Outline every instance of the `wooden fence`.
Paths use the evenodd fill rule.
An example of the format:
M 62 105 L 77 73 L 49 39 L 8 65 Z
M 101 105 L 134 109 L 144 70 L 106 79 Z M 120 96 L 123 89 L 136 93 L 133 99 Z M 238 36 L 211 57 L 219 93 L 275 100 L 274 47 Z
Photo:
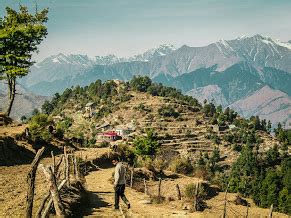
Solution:
M 39 149 L 31 165 L 30 170 L 27 177 L 27 190 L 26 213 L 26 218 L 31 218 L 32 216 L 33 203 L 35 186 L 35 181 L 36 173 L 37 169 L 40 169 L 44 175 L 49 188 L 48 192 L 44 195 L 36 214 L 37 218 L 43 217 L 47 217 L 49 213 L 51 206 L 53 206 L 55 210 L 57 216 L 67 216 L 61 198 L 60 191 L 65 185 L 70 187 L 72 179 L 76 181 L 80 180 L 80 172 L 79 165 L 77 162 L 77 157 L 73 154 L 68 154 L 66 145 L 64 148 L 64 153 L 60 157 L 57 163 L 53 152 L 51 152 L 52 160 L 51 165 L 47 165 L 39 164 L 42 155 L 45 149 L 44 147 Z M 63 168 L 60 167 L 63 166 Z

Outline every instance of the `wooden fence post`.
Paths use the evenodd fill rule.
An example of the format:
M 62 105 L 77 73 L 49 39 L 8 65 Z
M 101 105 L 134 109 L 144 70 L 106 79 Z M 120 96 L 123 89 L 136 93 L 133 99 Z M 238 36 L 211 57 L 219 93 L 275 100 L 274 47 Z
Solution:
M 146 182 L 145 178 L 143 179 L 144 185 L 144 192 L 146 196 L 148 194 Z
M 269 216 L 267 217 L 272 218 L 273 208 L 273 203 L 270 208 L 269 215 Z
M 134 170 L 134 166 L 133 165 L 131 172 L 130 183 L 130 187 L 132 190 L 133 184 L 133 178 Z
M 162 197 L 161 196 L 161 183 L 162 181 L 160 177 L 159 179 L 158 192 L 158 198 Z
M 54 153 L 55 152 L 51 151 L 51 154 L 53 162 L 52 169 L 53 173 L 55 173 L 55 158 Z
M 198 209 L 198 195 L 199 183 L 197 180 L 196 185 L 195 191 L 194 204 L 194 210 L 197 211 Z
M 249 204 L 247 204 L 247 205 L 246 218 L 248 218 L 248 216 Z
M 181 200 L 181 194 L 180 189 L 178 184 L 176 184 L 177 198 L 179 200 Z
M 223 218 L 226 218 L 226 211 L 227 197 L 226 199 L 229 185 L 229 182 L 228 184 L 225 192 L 224 201 L 224 205 L 223 214 Z
M 39 149 L 31 165 L 30 171 L 29 172 L 27 176 L 27 182 L 28 186 L 26 204 L 26 218 L 28 218 L 32 217 L 33 200 L 34 196 L 35 181 L 36 171 L 41 157 L 44 151 L 45 147 L 41 147 L 43 148 Z
M 42 211 L 45 205 L 45 202 L 49 199 L 50 195 L 51 197 L 50 190 L 45 196 L 43 199 L 39 208 L 36 215 L 37 218 L 40 218 L 41 216 Z M 47 215 L 51 206 L 52 202 L 52 198 L 51 198 L 48 203 L 46 207 L 42 216 L 43 217 L 45 218 Z M 61 189 L 66 182 L 66 180 L 64 180 L 59 184 L 58 188 L 58 192 Z
M 69 160 L 67 152 L 67 148 L 68 147 L 64 146 L 64 150 L 65 166 L 64 172 L 65 174 L 65 178 L 68 184 L 69 185 L 70 185 L 70 181 L 69 168 L 70 167 L 69 164 Z
M 74 155 L 74 168 L 76 179 L 76 180 L 80 180 L 80 176 L 78 164 L 76 155 Z
M 56 183 L 54 174 L 52 172 L 51 168 L 46 168 L 42 165 L 40 165 L 45 175 L 47 182 L 49 183 L 51 196 L 52 196 L 52 200 L 54 204 L 54 206 L 56 213 L 57 216 L 64 216 L 65 214 L 64 206 L 63 205 L 61 201 L 61 200 Z
M 56 178 L 59 179 L 61 173 L 61 169 L 60 171 L 59 168 L 61 164 L 64 157 L 64 155 L 62 154 L 57 164 L 56 163 L 55 172 Z

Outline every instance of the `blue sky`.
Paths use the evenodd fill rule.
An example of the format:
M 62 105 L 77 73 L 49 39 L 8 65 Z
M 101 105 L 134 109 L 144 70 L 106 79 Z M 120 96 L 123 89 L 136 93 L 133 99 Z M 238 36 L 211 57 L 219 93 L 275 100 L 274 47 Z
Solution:
M 222 39 L 232 39 L 242 35 L 250 35 L 261 34 L 285 41 L 291 40 L 291 0 L 5 0 L 0 0 L 0 16 L 4 17 L 6 5 L 16 9 L 19 2 L 33 10 L 35 1 L 37 1 L 39 8 L 49 7 L 48 35 L 41 45 L 39 54 L 35 58 L 39 60 L 51 55 L 62 52 L 66 54 L 71 53 L 86 54 L 90 56 L 112 54 L 120 56 L 129 56 L 143 52 L 148 49 L 165 43 L 172 44 L 178 47 L 186 44 L 190 46 L 203 46 Z

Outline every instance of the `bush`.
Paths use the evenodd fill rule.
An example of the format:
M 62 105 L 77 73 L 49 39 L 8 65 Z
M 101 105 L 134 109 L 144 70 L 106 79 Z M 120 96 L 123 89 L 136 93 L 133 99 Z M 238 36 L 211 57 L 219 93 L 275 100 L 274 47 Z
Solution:
M 93 136 L 93 138 L 89 139 L 88 144 L 89 142 L 90 147 L 94 147 L 95 143 L 96 145 L 96 140 Z
M 160 172 L 161 172 L 166 169 L 167 165 L 167 161 L 165 160 L 161 157 L 156 157 L 153 161 L 153 165 L 156 170 Z
M 180 114 L 177 112 L 176 112 L 174 108 L 170 106 L 162 106 L 162 107 L 158 109 L 158 113 L 162 116 L 167 117 L 173 117 L 177 118 Z
M 242 146 L 239 144 L 235 143 L 233 146 L 233 150 L 239 152 L 242 150 Z
M 209 178 L 209 171 L 205 168 L 201 167 L 197 167 L 199 168 L 195 169 L 194 176 L 200 178 L 204 179 L 205 180 Z
M 191 183 L 187 185 L 186 184 L 185 191 L 185 196 L 189 199 L 194 199 L 196 195 L 196 185 L 198 184 L 197 197 L 201 199 L 205 199 L 206 198 L 208 194 L 209 186 L 207 183 L 200 183 L 194 184 L 195 183 Z
M 99 149 L 100 148 L 109 147 L 110 145 L 110 143 L 106 141 L 102 141 L 102 142 L 98 144 Z
M 60 124 L 62 123 L 58 123 L 56 126 L 56 136 L 59 138 L 63 138 L 65 132 L 65 128 Z
M 157 138 L 154 132 L 152 131 L 148 131 L 146 137 L 139 137 L 134 140 L 134 151 L 136 155 L 142 155 L 140 156 L 150 155 L 154 155 L 158 149 L 159 148 L 159 144 L 157 140 Z
M 30 133 L 30 139 L 35 142 L 49 142 L 52 136 L 50 132 L 48 127 L 51 125 L 52 125 L 52 121 L 47 114 L 37 114 L 36 115 L 32 117 L 28 124 Z
M 185 158 L 177 158 L 173 160 L 170 164 L 169 169 L 174 172 L 176 173 L 189 174 L 193 172 L 193 167 L 190 162 L 190 161 Z
M 190 199 L 194 199 L 196 195 L 196 184 L 192 183 L 191 183 L 187 185 L 186 185 L 184 193 L 185 193 L 186 198 Z

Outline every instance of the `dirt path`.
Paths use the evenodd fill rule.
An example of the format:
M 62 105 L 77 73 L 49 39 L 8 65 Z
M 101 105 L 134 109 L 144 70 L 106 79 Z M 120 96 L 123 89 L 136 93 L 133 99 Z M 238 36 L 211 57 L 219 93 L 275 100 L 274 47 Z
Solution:
M 133 216 L 152 217 L 203 217 L 221 217 L 223 210 L 222 205 L 224 201 L 224 193 L 220 192 L 214 197 L 207 201 L 208 208 L 204 211 L 191 213 L 186 210 L 182 210 L 183 201 L 166 201 L 161 204 L 145 204 L 149 201 L 149 197 L 142 193 L 126 187 L 125 194 L 130 202 L 132 207 L 128 210 L 125 205 L 121 200 L 120 205 L 125 215 L 122 215 L 120 211 L 114 211 L 114 194 L 113 185 L 110 179 L 114 171 L 114 167 L 109 165 L 109 168 L 101 168 L 96 171 L 91 171 L 86 177 L 86 188 L 88 192 L 89 198 L 87 205 L 83 206 L 80 210 L 78 217 L 94 216 L 95 217 L 129 217 Z M 176 195 L 175 184 L 179 184 L 181 189 L 184 190 L 185 186 L 190 183 L 196 183 L 197 178 L 189 177 L 180 175 L 178 178 L 172 179 L 167 179 L 163 180 L 161 195 L 165 197 L 174 196 Z M 246 207 L 234 204 L 233 202 L 237 194 L 233 193 L 228 193 L 228 205 L 229 209 L 227 211 L 228 216 L 237 216 L 239 214 L 245 214 L 246 210 Z M 108 151 L 108 148 L 103 148 L 101 149 L 84 149 L 77 155 L 86 156 L 90 159 L 94 159 L 101 156 Z M 246 199 L 251 203 L 251 207 L 249 209 L 249 215 L 252 217 L 268 217 L 269 209 L 258 208 L 250 199 Z M 155 193 L 157 190 L 157 186 L 158 182 L 151 182 L 148 187 L 150 193 Z M 274 217 L 289 217 L 286 215 L 274 212 Z
M 111 178 L 114 168 L 110 168 L 106 169 L 102 169 L 98 171 L 94 171 L 87 175 L 86 178 L 87 189 L 89 192 L 89 200 L 88 205 L 84 208 L 82 216 L 122 216 L 120 211 L 114 211 L 113 207 L 114 201 L 114 195 L 113 186 L 109 180 Z M 131 203 L 131 209 L 127 210 L 125 205 L 121 201 L 120 205 L 126 216 L 139 215 L 147 216 L 160 215 L 168 216 L 175 215 L 180 215 L 187 214 L 183 211 L 172 211 L 167 208 L 160 205 L 149 204 L 145 204 L 145 201 L 149 198 L 143 194 L 131 189 L 127 187 L 125 193 L 128 199 Z

